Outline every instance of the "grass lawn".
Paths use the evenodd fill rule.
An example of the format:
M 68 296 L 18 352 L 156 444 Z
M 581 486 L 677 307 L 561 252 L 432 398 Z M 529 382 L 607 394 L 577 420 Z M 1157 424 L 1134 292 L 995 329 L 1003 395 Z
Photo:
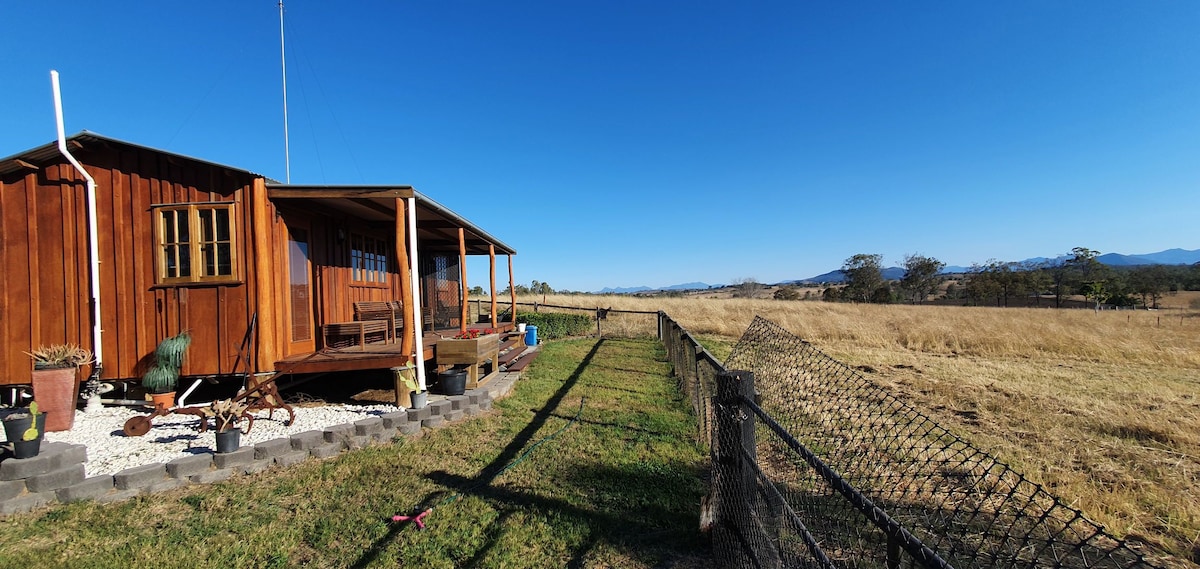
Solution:
M 347 453 L 332 459 L 109 505 L 78 503 L 0 519 L 0 567 L 129 567 L 288 567 L 305 564 L 317 567 L 689 567 L 707 565 L 708 558 L 697 529 L 704 453 L 694 442 L 695 423 L 675 386 L 659 344 L 653 340 L 585 340 L 548 343 L 539 359 L 527 369 L 510 397 L 498 402 L 489 414 L 387 445 Z M 390 515 L 435 505 L 423 532 L 410 524 L 391 524 Z

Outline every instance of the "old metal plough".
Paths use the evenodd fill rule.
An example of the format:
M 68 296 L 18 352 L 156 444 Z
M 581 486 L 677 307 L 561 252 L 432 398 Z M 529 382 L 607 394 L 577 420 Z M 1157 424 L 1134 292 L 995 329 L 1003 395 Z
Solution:
M 260 381 L 249 372 L 249 357 L 244 357 L 256 324 L 257 312 L 252 317 L 238 352 L 238 358 L 234 366 L 235 371 L 245 362 L 247 369 L 245 374 L 247 385 L 231 400 L 235 402 L 245 402 L 247 406 L 240 416 L 248 420 L 246 432 L 251 428 L 255 417 L 249 413 L 256 410 L 268 410 L 268 418 L 273 417 L 274 409 L 285 409 L 288 413 L 290 418 L 283 424 L 290 425 L 295 421 L 295 412 L 292 406 L 284 402 L 276 384 L 277 379 L 289 373 L 297 365 L 321 353 L 318 351 L 282 370 L 277 371 L 269 377 Z M 153 418 L 174 414 L 194 415 L 200 419 L 197 430 L 204 433 L 208 427 L 208 419 L 212 414 L 209 406 L 177 406 L 168 408 L 157 406 L 150 414 L 130 418 L 124 423 L 123 432 L 128 436 L 142 436 L 151 430 Z

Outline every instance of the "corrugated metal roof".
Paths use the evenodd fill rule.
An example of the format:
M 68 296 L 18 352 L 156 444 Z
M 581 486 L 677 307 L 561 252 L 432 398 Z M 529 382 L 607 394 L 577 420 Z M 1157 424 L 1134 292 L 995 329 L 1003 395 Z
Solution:
M 136 149 L 144 150 L 198 163 L 259 177 L 266 178 L 263 175 L 244 169 L 196 158 L 189 156 L 128 142 L 84 130 L 67 138 L 68 144 L 77 143 L 85 148 L 87 143 L 101 142 L 120 145 Z M 17 161 L 27 162 L 37 167 L 65 160 L 59 151 L 57 145 L 57 139 L 47 144 L 40 146 L 0 159 L 0 174 L 6 174 L 19 171 L 26 167 Z M 268 179 L 269 183 L 275 181 Z

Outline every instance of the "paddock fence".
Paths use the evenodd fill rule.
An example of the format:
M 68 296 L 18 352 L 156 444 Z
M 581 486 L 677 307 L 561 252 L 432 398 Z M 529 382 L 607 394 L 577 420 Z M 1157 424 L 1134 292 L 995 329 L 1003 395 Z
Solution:
M 567 306 L 535 302 L 515 302 L 518 311 L 539 312 L 553 312 L 589 315 L 595 324 L 595 336 L 600 337 L 630 338 L 641 337 L 656 337 L 659 311 L 620 310 L 611 308 Z M 472 322 L 487 322 L 490 316 L 490 301 L 472 298 L 469 302 L 469 316 Z M 498 316 L 501 321 L 510 321 L 513 305 L 510 301 L 497 301 Z
M 659 334 L 684 396 L 691 401 L 697 417 L 697 440 L 711 449 L 712 473 L 700 523 L 712 538 L 714 557 L 721 567 L 888 568 L 1092 568 L 1115 569 L 1161 567 L 1141 554 L 1142 544 L 1118 539 L 1040 486 L 954 434 L 858 373 L 768 320 L 757 316 L 723 365 L 670 316 L 659 313 Z

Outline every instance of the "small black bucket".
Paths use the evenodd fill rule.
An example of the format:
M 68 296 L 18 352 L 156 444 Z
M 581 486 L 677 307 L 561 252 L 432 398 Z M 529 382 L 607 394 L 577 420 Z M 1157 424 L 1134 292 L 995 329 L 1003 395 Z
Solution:
M 466 386 L 467 374 L 467 370 L 463 369 L 456 368 L 438 373 L 438 379 L 439 389 L 442 394 L 451 396 L 464 394 Z
M 217 431 L 215 435 L 216 449 L 216 453 L 231 453 L 237 451 L 240 447 L 240 441 L 241 429 L 236 427 L 221 431 Z

